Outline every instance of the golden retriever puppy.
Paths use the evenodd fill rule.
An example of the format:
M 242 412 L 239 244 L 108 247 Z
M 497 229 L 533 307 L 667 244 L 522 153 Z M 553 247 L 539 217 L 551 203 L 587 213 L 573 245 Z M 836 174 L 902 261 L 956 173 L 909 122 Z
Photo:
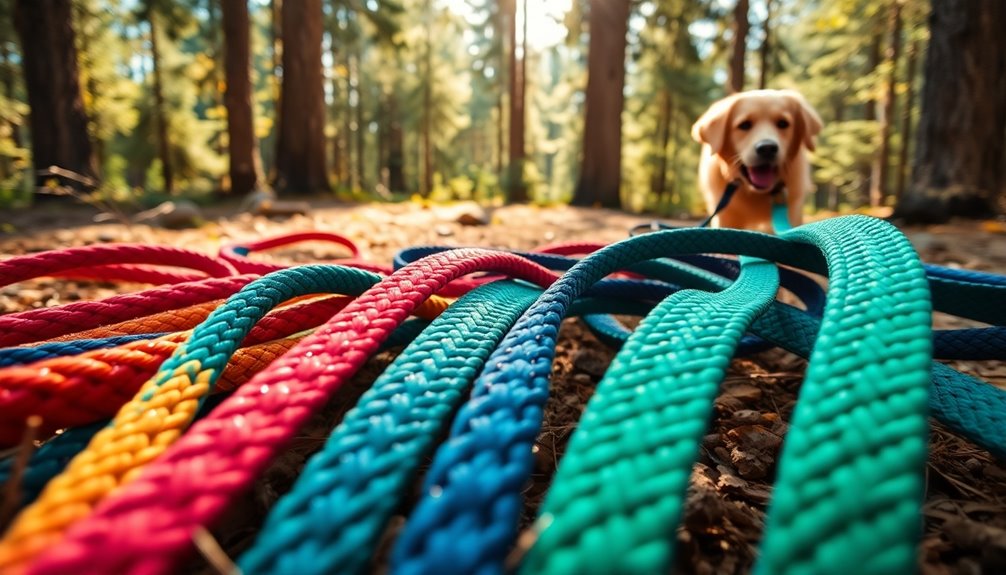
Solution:
M 786 90 L 757 90 L 734 94 L 714 103 L 692 127 L 692 137 L 703 145 L 699 171 L 699 185 L 709 213 L 713 213 L 728 183 L 735 180 L 741 183 L 728 206 L 713 219 L 712 226 L 771 231 L 771 210 L 774 195 L 785 188 L 789 219 L 792 226 L 801 225 L 804 197 L 813 190 L 807 153 L 815 149 L 814 137 L 822 130 L 822 122 L 818 114 L 797 91 Z

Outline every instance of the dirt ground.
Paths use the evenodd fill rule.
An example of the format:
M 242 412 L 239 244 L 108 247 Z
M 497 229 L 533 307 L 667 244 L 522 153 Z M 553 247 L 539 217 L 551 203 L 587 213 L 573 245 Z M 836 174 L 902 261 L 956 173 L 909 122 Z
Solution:
M 388 205 L 347 205 L 319 203 L 308 215 L 271 219 L 239 213 L 235 204 L 206 211 L 199 227 L 176 230 L 155 226 L 114 223 L 94 224 L 92 208 L 0 213 L 0 257 L 66 246 L 117 241 L 181 246 L 213 254 L 225 243 L 295 231 L 328 230 L 350 237 L 361 248 L 363 258 L 387 264 L 400 248 L 416 245 L 482 246 L 527 249 L 558 241 L 614 242 L 625 237 L 630 227 L 652 219 L 610 211 L 561 207 L 513 206 L 486 211 L 471 205 L 425 207 L 415 203 Z M 775 464 L 802 377 L 804 361 L 783 352 L 771 351 L 733 362 L 717 403 L 712 427 L 703 442 L 701 457 L 694 470 L 682 528 L 678 530 L 679 550 L 676 572 L 703 574 L 749 573 L 763 526 Z M 920 569 L 925 575 L 1006 573 L 1006 468 L 987 453 L 934 424 L 928 468 L 924 539 L 919 554 Z M 536 451 L 536 473 L 526 492 L 525 526 L 531 521 L 587 400 L 614 354 L 578 320 L 565 321 L 553 369 L 552 392 Z M 234 557 L 252 541 L 266 510 L 287 489 L 307 457 L 323 443 L 326 434 L 367 385 L 393 357 L 393 352 L 374 357 L 357 379 L 357 383 L 311 423 L 287 454 L 270 469 L 247 500 L 213 532 L 229 556 Z M 965 223 L 905 230 L 926 262 L 1006 274 L 1006 237 L 999 222 Z M 0 288 L 0 314 L 106 296 L 135 286 L 37 280 Z M 256 256 L 287 262 L 306 262 L 346 256 L 345 250 L 325 244 L 311 243 Z M 996 362 L 956 362 L 953 366 L 1006 388 L 1006 367 Z M 940 315 L 934 320 L 938 327 L 960 327 L 974 323 Z M 393 520 L 386 539 L 390 542 L 403 517 Z M 191 566 L 196 571 L 213 572 L 203 561 Z M 379 572 L 383 563 L 379 553 L 374 568 Z

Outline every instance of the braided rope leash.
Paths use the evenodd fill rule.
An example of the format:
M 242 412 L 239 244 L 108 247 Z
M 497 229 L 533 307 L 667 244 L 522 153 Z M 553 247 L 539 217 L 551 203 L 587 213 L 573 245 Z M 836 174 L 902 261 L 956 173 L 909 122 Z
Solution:
M 180 308 L 161 312 L 112 324 L 50 338 L 39 343 L 65 342 L 81 339 L 97 339 L 138 334 L 145 334 L 163 332 L 175 332 L 191 329 L 203 321 L 218 307 L 223 303 L 223 299 L 217 299 Z
M 766 541 L 795 552 L 780 558 L 778 548 L 765 548 L 759 568 L 771 573 L 846 573 L 852 569 L 873 574 L 912 570 L 925 456 L 929 313 L 924 274 L 907 241 L 890 227 L 873 220 L 858 222 L 809 226 L 785 235 L 821 245 L 828 258 L 832 289 L 818 345 L 796 411 L 808 415 L 795 416 L 785 447 L 775 496 L 798 506 L 799 515 L 784 516 L 785 505 L 773 500 Z M 659 405 L 640 412 L 650 434 L 665 435 L 677 425 L 692 422 L 698 426 L 684 446 L 686 458 L 670 465 L 677 441 L 661 441 L 660 456 L 636 448 L 635 441 L 623 441 L 633 411 L 622 421 L 612 420 L 612 400 L 626 397 L 626 390 L 674 367 L 643 364 L 643 370 L 622 373 L 613 366 L 598 389 L 561 465 L 539 524 L 544 528 L 524 567 L 527 572 L 650 572 L 668 569 L 689 472 L 706 419 L 685 417 L 697 394 L 686 394 L 698 371 L 663 393 L 668 403 L 679 393 L 677 411 Z M 659 357 L 681 357 L 676 331 L 641 332 L 636 345 L 655 345 Z M 615 486 L 633 485 L 629 496 L 615 497 Z M 702 413 L 707 416 L 713 397 L 703 396 Z M 813 437 L 813 445 L 801 451 L 801 438 Z M 864 429 L 879 430 L 870 439 L 861 438 Z M 607 420 L 607 427 L 598 429 L 596 420 Z M 858 477 L 864 467 L 871 470 L 864 478 Z M 602 497 L 577 499 L 587 493 Z M 803 563 L 802 555 L 816 558 Z M 888 249 L 870 249 L 878 243 Z M 604 509 L 598 512 L 588 501 Z
M 180 333 L 152 341 L 135 342 L 121 347 L 91 351 L 75 357 L 59 357 L 43 360 L 31 365 L 0 369 L 0 444 L 13 445 L 20 439 L 27 417 L 38 415 L 43 418 L 42 433 L 111 417 L 163 363 L 190 334 Z M 243 341 L 241 346 L 251 346 L 313 328 L 345 307 L 352 298 L 345 296 L 330 296 L 279 308 L 258 322 Z M 268 346 L 239 352 L 234 356 L 235 368 L 255 365 L 257 357 L 270 354 Z M 416 310 L 418 317 L 435 318 L 448 305 L 445 299 L 433 297 Z
M 405 573 L 479 572 L 499 570 L 512 542 L 521 504 L 521 493 L 532 466 L 532 445 L 540 430 L 543 404 L 547 398 L 548 381 L 559 325 L 573 300 L 592 284 L 612 272 L 646 260 L 686 253 L 735 253 L 740 247 L 756 257 L 769 257 L 791 244 L 772 236 L 735 230 L 683 229 L 634 237 L 613 245 L 584 258 L 550 287 L 517 323 L 491 357 L 474 387 L 472 400 L 462 407 L 454 422 L 451 438 L 438 450 L 426 480 L 425 497 L 420 501 L 399 537 L 392 561 L 394 570 Z M 820 254 L 809 246 L 797 246 L 787 251 L 789 265 L 812 266 L 820 261 Z
M 311 459 L 290 493 L 280 500 L 268 517 L 255 545 L 239 562 L 244 573 L 325 573 L 336 569 L 341 573 L 362 572 L 390 516 L 403 500 L 407 484 L 463 399 L 491 351 L 524 310 L 542 291 L 511 282 L 496 282 L 477 288 L 456 302 L 395 360 L 333 431 L 323 450 Z M 655 294 L 659 300 L 668 291 L 643 282 L 612 281 L 598 287 L 595 297 L 579 300 L 573 311 L 581 314 L 601 310 L 622 313 L 645 313 L 650 307 L 638 304 Z
M 245 490 L 302 425 L 354 373 L 416 306 L 456 277 L 477 271 L 503 272 L 545 286 L 555 278 L 548 270 L 511 254 L 481 250 L 460 250 L 418 262 L 393 274 L 355 300 L 334 318 L 235 392 L 208 417 L 196 423 L 184 436 L 132 481 L 122 486 L 87 518 L 71 527 L 60 545 L 37 557 L 31 573 L 63 573 L 84 570 L 121 573 L 136 572 L 152 573 L 168 571 L 192 546 L 192 534 L 199 526 L 211 523 L 225 508 L 235 493 Z M 106 553 L 112 540 L 117 550 L 115 554 Z
M 129 401 L 171 355 L 177 351 L 187 334 L 150 341 L 134 342 L 117 348 L 87 352 L 82 356 L 45 360 L 36 365 L 0 370 L 0 445 L 9 446 L 16 445 L 23 433 L 26 420 L 35 414 L 43 417 L 39 432 L 43 438 L 59 429 L 87 424 L 113 416 L 118 409 Z M 291 347 L 300 338 L 285 338 L 237 350 L 222 373 L 218 387 L 222 390 L 233 389 Z
M 227 262 L 193 251 L 174 247 L 137 244 L 105 244 L 62 249 L 12 257 L 0 262 L 0 287 L 29 279 L 100 266 L 112 266 L 110 273 L 114 276 L 115 266 L 119 264 L 152 264 L 185 268 L 199 271 L 210 277 L 223 277 L 237 275 L 236 270 Z
M 115 296 L 99 301 L 75 302 L 59 306 L 9 314 L 0 316 L 0 346 L 22 345 L 144 316 L 228 297 L 259 276 L 247 275 L 211 279 L 155 288 L 136 293 Z
M 238 561 L 243 573 L 296 573 L 362 572 L 384 526 L 403 496 L 405 487 L 468 389 L 487 357 L 515 320 L 542 292 L 510 282 L 496 282 L 476 289 L 454 304 L 414 341 L 378 379 L 331 434 L 323 450 L 311 458 L 289 494 L 283 497 L 269 514 L 253 548 Z
M 61 473 L 70 460 L 85 448 L 95 434 L 109 422 L 104 422 L 71 428 L 52 438 L 32 454 L 24 473 L 21 484 L 21 506 L 32 503 L 50 479 Z M 225 392 L 209 396 L 196 415 L 197 420 L 226 397 L 230 382 L 241 383 L 274 361 L 263 354 L 258 356 L 261 365 L 248 364 L 230 361 L 216 384 L 217 390 Z M 384 343 L 381 349 L 409 345 L 430 322 L 423 319 L 409 319 L 394 331 Z M 0 461 L 0 485 L 8 480 L 13 462 L 13 456 Z M 292 346 L 300 338 L 292 337 L 282 341 Z M 261 347 L 278 350 L 273 346 L 274 342 L 268 342 Z M 248 368 L 249 374 L 239 373 Z M 235 357 L 245 351 L 237 350 Z
M 555 477 L 538 524 L 545 526 L 522 567 L 526 573 L 666 573 L 670 560 L 673 536 L 681 511 L 691 471 L 721 381 L 743 333 L 758 314 L 771 305 L 779 285 L 775 265 L 757 260 L 744 263 L 740 277 L 731 287 L 717 294 L 687 289 L 667 298 L 645 319 L 616 356 L 588 404 Z
M 13 347 L 0 349 L 0 368 L 25 364 L 65 356 L 79 354 L 97 349 L 105 349 L 140 340 L 155 339 L 164 335 L 164 333 L 156 333 L 152 334 L 140 334 L 93 339 L 82 339 L 41 344 L 29 347 Z
M 97 434 L 87 449 L 74 458 L 63 473 L 51 481 L 36 502 L 21 513 L 0 542 L 0 570 L 17 570 L 61 538 L 63 530 L 75 521 L 88 515 L 93 506 L 119 485 L 132 479 L 143 466 L 158 456 L 179 437 L 191 421 L 200 402 L 209 392 L 235 350 L 251 329 L 271 308 L 293 297 L 327 291 L 360 294 L 380 279 L 376 275 L 365 271 L 335 266 L 303 266 L 274 273 L 253 282 L 233 296 L 194 331 L 190 340 L 165 362 L 158 373 L 144 385 L 135 397 L 121 408 L 110 426 Z
M 252 260 L 248 257 L 251 253 L 307 241 L 322 241 L 343 246 L 350 252 L 350 257 L 338 259 L 331 262 L 340 265 L 362 269 L 381 274 L 390 274 L 393 270 L 388 266 L 377 264 L 360 259 L 360 250 L 352 240 L 341 235 L 328 232 L 314 231 L 305 232 L 282 235 L 264 239 L 251 243 L 227 245 L 222 247 L 219 254 L 220 259 L 228 262 L 242 273 L 267 273 L 288 267 L 280 264 Z

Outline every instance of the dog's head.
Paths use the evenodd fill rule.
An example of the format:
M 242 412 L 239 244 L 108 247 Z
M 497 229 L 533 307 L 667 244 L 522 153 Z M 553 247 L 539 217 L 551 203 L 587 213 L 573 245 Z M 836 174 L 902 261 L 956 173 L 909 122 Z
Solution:
M 768 192 L 774 189 L 781 172 L 796 155 L 802 146 L 811 151 L 815 149 L 814 138 L 822 130 L 822 123 L 817 113 L 798 92 L 790 90 L 759 90 L 734 94 L 715 103 L 702 115 L 692 128 L 692 136 L 696 141 L 709 145 L 713 153 L 719 155 L 731 169 L 730 180 L 742 176 L 755 191 Z

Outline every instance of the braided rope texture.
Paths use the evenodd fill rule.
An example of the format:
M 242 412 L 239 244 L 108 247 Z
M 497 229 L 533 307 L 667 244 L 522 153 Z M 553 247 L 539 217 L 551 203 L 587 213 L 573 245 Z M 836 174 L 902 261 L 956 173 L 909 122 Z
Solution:
M 212 279 L 155 288 L 136 293 L 115 296 L 99 301 L 75 302 L 59 306 L 9 314 L 0 316 L 0 346 L 10 346 L 21 345 L 57 337 L 67 334 L 170 310 L 228 297 L 259 276 L 247 274 L 239 276 Z
M 0 262 L 0 287 L 33 278 L 47 276 L 81 268 L 90 268 L 96 266 L 128 264 L 152 264 L 185 268 L 202 272 L 211 277 L 223 277 L 237 275 L 236 270 L 227 262 L 198 252 L 174 247 L 139 244 L 103 244 L 54 250 L 12 257 Z
M 20 514 L 0 542 L 0 570 L 18 569 L 61 538 L 63 530 L 75 521 L 88 515 L 93 506 L 119 485 L 132 479 L 144 465 L 156 458 L 179 437 L 192 420 L 202 398 L 209 392 L 235 350 L 251 329 L 272 307 L 293 297 L 326 291 L 359 294 L 375 283 L 379 276 L 350 268 L 318 265 L 295 268 L 274 273 L 253 282 L 233 296 L 194 331 L 189 341 L 165 362 L 158 373 L 143 386 L 136 396 L 121 408 L 111 424 L 96 435 L 87 449 L 74 458 L 63 473 L 51 481 L 35 503 Z
M 60 473 L 74 456 L 84 449 L 96 433 L 109 422 L 105 421 L 69 429 L 45 442 L 40 448 L 33 453 L 24 472 L 21 483 L 21 506 L 29 504 L 35 500 L 48 481 Z M 232 382 L 236 385 L 248 379 L 271 362 L 267 356 L 259 355 L 260 365 L 251 368 L 248 374 L 238 373 L 243 368 L 233 360 L 229 362 L 216 385 L 217 390 L 226 392 Z M 404 346 L 409 344 L 430 322 L 420 319 L 405 321 L 384 343 L 384 347 Z M 197 413 L 197 419 L 207 413 L 226 396 L 225 392 L 208 397 Z M 9 479 L 14 458 L 9 457 L 0 461 L 0 485 Z M 282 343 L 295 344 L 298 338 L 289 338 Z M 262 346 L 272 348 L 275 342 L 269 342 Z M 245 350 L 237 350 L 236 357 Z
M 43 417 L 39 432 L 43 438 L 62 428 L 82 425 L 110 417 L 133 397 L 145 382 L 155 375 L 159 367 L 181 346 L 184 336 L 167 336 L 153 341 L 132 342 L 117 348 L 87 352 L 81 356 L 44 360 L 35 365 L 0 370 L 0 445 L 11 446 L 19 442 L 28 418 L 35 415 Z M 300 338 L 285 338 L 236 350 L 221 375 L 217 387 L 223 391 L 235 388 L 274 359 L 291 348 Z
M 392 569 L 400 573 L 497 572 L 500 568 L 513 540 L 521 505 L 521 492 L 532 469 L 532 445 L 539 432 L 559 325 L 571 302 L 595 282 L 612 272 L 649 259 L 695 252 L 734 253 L 741 247 L 755 257 L 770 257 L 779 251 L 788 255 L 787 265 L 818 267 L 820 256 L 812 247 L 795 245 L 772 236 L 736 230 L 684 229 L 653 233 L 624 240 L 585 257 L 544 292 L 507 335 L 487 363 L 486 369 L 475 383 L 472 400 L 462 406 L 454 422 L 450 439 L 438 449 L 426 479 L 424 495 L 400 534 L 392 558 Z
M 527 573 L 652 573 L 667 572 L 692 467 L 713 408 L 716 393 L 739 341 L 753 319 L 773 302 L 779 285 L 775 265 L 761 260 L 746 261 L 739 278 L 730 288 L 718 293 L 686 290 L 669 297 L 646 317 L 613 360 L 577 426 L 548 493 L 538 525 L 544 526 L 521 567 Z
M 173 332 L 191 329 L 206 319 L 217 308 L 223 303 L 224 299 L 217 299 L 180 308 L 161 312 L 108 325 L 101 326 L 82 331 L 55 337 L 38 343 L 46 343 L 77 340 L 82 339 L 95 339 L 140 334 L 164 332 Z
M 159 338 L 167 334 L 161 333 L 147 333 L 95 339 L 80 339 L 63 342 L 53 342 L 27 347 L 13 347 L 0 349 L 0 368 L 18 365 L 22 365 L 53 358 L 80 354 L 88 351 L 111 348 L 135 341 Z
M 0 445 L 13 445 L 21 438 L 25 421 L 34 414 L 43 417 L 42 433 L 49 433 L 63 427 L 78 425 L 110 417 L 125 403 L 190 334 L 179 333 L 151 341 L 140 341 L 114 348 L 90 351 L 74 357 L 57 357 L 39 361 L 31 365 L 0 369 Z M 279 308 L 257 323 L 242 343 L 246 349 L 240 350 L 233 356 L 220 384 L 232 388 L 244 379 L 236 374 L 240 372 L 249 373 L 259 361 L 289 347 L 281 342 L 273 346 L 257 345 L 315 327 L 345 307 L 352 298 L 345 296 L 328 296 Z M 419 317 L 434 318 L 446 308 L 447 302 L 441 298 L 433 297 L 415 311 Z
M 131 482 L 121 486 L 86 519 L 73 524 L 60 545 L 37 557 L 31 568 L 32 573 L 103 572 L 166 572 L 192 549 L 192 534 L 197 527 L 210 523 L 222 513 L 234 495 L 248 488 L 256 477 L 304 423 L 354 373 L 415 307 L 451 280 L 474 271 L 498 271 L 544 286 L 555 280 L 550 271 L 509 253 L 469 249 L 431 257 L 406 267 L 364 293 L 322 327 L 235 392 L 206 418 L 194 424 L 186 434 Z M 116 553 L 107 553 L 108 545 L 114 541 Z
M 890 224 L 873 218 L 857 217 L 827 220 L 786 232 L 785 238 L 819 245 L 827 259 L 830 273 L 829 299 L 779 462 L 779 472 L 769 510 L 757 573 L 876 573 L 912 572 L 915 565 L 915 545 L 921 532 L 920 509 L 924 495 L 923 474 L 927 454 L 931 348 L 931 307 L 925 271 L 907 239 Z
M 513 323 L 541 292 L 512 282 L 497 282 L 478 288 L 460 299 L 421 334 L 375 382 L 332 433 L 323 450 L 311 458 L 291 491 L 271 510 L 253 548 L 238 561 L 243 573 L 362 573 L 386 523 L 403 498 L 405 489 L 485 362 L 486 358 Z

